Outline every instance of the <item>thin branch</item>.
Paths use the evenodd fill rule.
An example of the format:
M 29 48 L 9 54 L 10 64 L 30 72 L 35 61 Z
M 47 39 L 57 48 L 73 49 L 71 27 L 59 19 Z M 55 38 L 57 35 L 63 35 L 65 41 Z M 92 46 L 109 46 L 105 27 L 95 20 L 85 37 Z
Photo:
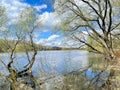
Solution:
M 104 54 L 102 52 L 96 49 L 92 46 L 86 42 L 80 39 L 76 36 L 73 34 L 73 37 L 79 41 L 83 43 L 87 46 L 91 48 L 92 50 L 97 52 L 101 54 Z
M 120 22 L 117 24 L 113 27 L 112 27 L 111 31 L 112 31 L 117 28 L 120 24 Z
M 103 18 L 98 12 L 88 1 L 83 0 L 81 0 L 94 10 L 95 13 L 102 19 Z
M 26 72 L 31 69 L 33 65 L 35 60 L 35 56 L 37 55 L 37 51 L 34 44 L 32 34 L 33 36 L 32 32 L 33 34 L 34 27 L 30 32 L 30 39 L 31 45 L 33 49 L 33 53 L 34 53 L 30 61 L 24 70 L 18 72 L 18 75 L 20 75 Z
M 112 22 L 112 6 L 110 0 L 108 0 L 109 8 L 109 20 L 108 33 L 106 34 L 109 34 L 111 30 Z

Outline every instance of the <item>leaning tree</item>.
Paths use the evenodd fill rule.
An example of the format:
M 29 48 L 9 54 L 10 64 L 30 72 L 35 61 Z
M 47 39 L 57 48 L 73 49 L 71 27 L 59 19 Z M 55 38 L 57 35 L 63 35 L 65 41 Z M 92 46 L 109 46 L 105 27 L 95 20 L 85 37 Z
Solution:
M 114 52 L 113 46 L 115 45 L 115 42 L 119 36 L 120 20 L 119 15 L 120 9 L 119 5 L 120 1 L 116 0 L 56 0 L 54 6 L 56 12 L 58 12 L 60 18 L 62 18 L 62 21 L 57 25 L 62 27 L 60 28 L 65 31 L 70 33 L 72 38 L 77 41 L 82 43 L 82 45 L 85 45 L 90 48 L 89 51 L 93 51 L 94 52 L 103 54 L 111 58 L 115 57 Z M 90 43 L 92 42 L 93 44 Z
M 3 29 L 5 28 L 0 28 L 2 29 L 0 33 L 2 35 L 1 38 L 1 42 L 0 40 L 1 45 L 0 47 L 2 48 L 2 52 L 4 52 L 8 53 L 7 59 L 7 63 L 5 63 L 5 59 L 3 59 L 7 57 L 1 56 L 0 60 L 2 64 L 3 64 L 7 71 L 6 72 L 8 71 L 9 75 L 7 76 L 3 74 L 5 73 L 0 73 L 4 78 L 5 80 L 9 81 L 10 85 L 10 90 L 19 90 L 23 89 L 28 90 L 33 90 L 33 89 L 24 83 L 20 82 L 19 79 L 27 75 L 29 76 L 31 81 L 33 82 L 35 88 L 36 83 L 32 73 L 32 67 L 35 61 L 35 58 L 37 54 L 37 51 L 34 40 L 34 36 L 33 34 L 38 25 L 39 22 L 36 22 L 37 18 L 36 10 L 32 7 L 27 7 L 20 11 L 19 16 L 14 20 L 16 21 L 12 22 L 10 20 L 9 24 L 5 25 L 4 22 L 0 24 L 0 25 L 4 26 L 4 25 L 6 26 L 6 30 Z M 20 69 L 18 68 L 17 64 L 15 65 L 16 60 L 19 62 L 17 63 L 21 62 L 20 58 L 17 57 L 17 52 L 16 54 L 18 48 L 21 44 L 23 45 L 19 48 L 24 50 L 26 57 L 26 58 L 28 61 L 28 63 Z M 1 18 L 5 19 L 2 17 L 2 13 L 0 11 L 0 20 Z M 30 52 L 31 50 L 32 54 Z M 30 48 L 27 47 L 29 46 Z M 17 60 L 19 59 L 20 61 Z
M 120 14 L 119 16 L 120 10 L 120 1 L 118 0 L 56 0 L 54 6 L 56 13 L 57 11 L 60 18 L 61 18 L 61 22 L 58 23 L 57 27 L 60 28 L 69 34 L 72 38 L 81 43 L 78 45 L 82 46 L 84 45 L 90 48 L 88 50 L 93 52 L 98 53 L 105 55 L 105 59 L 107 59 L 107 61 L 111 60 L 116 62 L 117 61 L 119 62 L 119 60 L 115 58 L 116 56 L 116 51 L 115 49 L 119 50 L 119 44 L 117 45 L 118 42 L 120 38 L 120 32 L 119 34 L 120 28 Z M 114 78 L 120 77 L 119 76 L 118 72 L 120 71 L 117 69 L 119 65 L 119 63 L 118 64 L 114 63 L 114 66 L 110 61 L 110 65 L 108 65 L 108 62 L 105 66 L 109 67 L 109 74 L 102 87 L 107 87 L 104 89 L 109 90 L 116 89 L 116 87 L 119 88 L 120 86 L 117 82 L 119 82 L 119 80 Z M 101 73 L 105 72 L 106 74 L 106 67 L 101 70 Z

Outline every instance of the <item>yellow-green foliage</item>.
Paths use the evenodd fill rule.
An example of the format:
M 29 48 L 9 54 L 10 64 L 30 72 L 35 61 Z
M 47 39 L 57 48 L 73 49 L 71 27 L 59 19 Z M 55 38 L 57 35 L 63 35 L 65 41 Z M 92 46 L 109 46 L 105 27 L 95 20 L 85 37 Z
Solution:
M 95 40 L 98 40 L 97 37 L 93 36 L 97 39 L 94 39 L 88 36 L 87 40 L 87 44 L 88 43 L 97 50 L 102 51 L 103 51 L 103 48 L 100 43 L 99 43 Z M 86 48 L 90 51 L 93 50 L 89 47 Z M 98 41 L 103 43 L 103 41 L 99 41 L 101 40 Z
M 86 78 L 84 77 L 86 76 L 83 76 L 81 72 L 77 71 L 79 72 L 69 74 L 65 76 L 64 81 L 63 79 L 64 87 L 63 85 L 63 90 L 94 90 L 93 86 L 89 84 L 89 80 L 88 82 Z
M 16 41 L 14 40 L 12 40 L 0 39 L 0 52 L 11 52 L 11 51 L 15 46 Z M 15 49 L 15 52 L 25 52 L 27 50 L 28 51 L 32 51 L 33 49 L 33 48 L 30 43 L 31 42 L 26 42 L 22 41 L 18 43 Z M 35 48 L 38 50 L 60 50 L 61 48 L 60 47 L 56 47 L 44 46 L 36 44 L 34 44 Z
M 12 47 L 12 42 L 11 41 L 7 42 L 9 41 L 2 39 L 0 39 L 0 52 L 4 52 L 9 51 L 10 47 Z
M 120 49 L 120 40 L 116 39 L 114 40 L 113 41 L 113 48 L 116 49 Z
M 93 71 L 103 70 L 107 64 L 107 62 L 103 56 L 99 54 L 91 53 L 89 53 L 88 56 L 89 64 L 92 65 L 91 67 Z
M 103 51 L 106 46 L 106 45 L 103 40 L 99 39 L 98 38 L 98 37 L 94 35 L 94 38 L 97 38 L 95 39 L 92 38 L 88 36 L 87 41 L 88 43 L 96 49 L 100 51 Z M 113 49 L 120 49 L 120 40 L 116 39 L 112 40 L 113 45 L 112 43 L 113 47 L 112 45 Z M 93 50 L 89 47 L 87 47 L 88 50 Z M 96 41 L 99 40 L 100 44 Z M 104 48 L 102 45 L 103 43 L 104 46 L 105 46 Z M 102 43 L 101 45 L 100 42 L 101 44 Z
M 26 43 L 24 45 L 24 42 L 20 43 L 19 43 L 16 48 L 16 52 L 21 52 L 27 50 L 28 51 L 32 50 L 32 48 L 30 44 Z
M 10 52 L 15 46 L 16 41 L 12 40 L 10 40 L 0 39 L 0 52 Z M 15 51 L 18 52 L 22 52 L 26 50 L 28 51 L 32 50 L 32 49 L 31 45 L 27 42 L 21 42 L 17 44 Z M 38 48 L 40 47 L 36 45 L 37 49 Z M 26 46 L 26 47 L 25 48 L 25 46 Z

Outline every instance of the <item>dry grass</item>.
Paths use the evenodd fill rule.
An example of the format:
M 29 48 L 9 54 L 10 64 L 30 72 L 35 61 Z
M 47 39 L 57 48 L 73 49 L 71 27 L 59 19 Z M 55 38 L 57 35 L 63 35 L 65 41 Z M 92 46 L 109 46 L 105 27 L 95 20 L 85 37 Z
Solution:
M 115 50 L 114 53 L 115 51 L 115 56 L 118 58 L 120 58 L 120 50 Z

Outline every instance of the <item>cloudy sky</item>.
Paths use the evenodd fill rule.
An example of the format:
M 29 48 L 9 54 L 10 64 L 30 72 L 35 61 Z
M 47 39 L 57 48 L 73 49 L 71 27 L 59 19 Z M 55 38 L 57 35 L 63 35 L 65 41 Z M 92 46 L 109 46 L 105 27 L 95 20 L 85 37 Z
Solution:
M 54 1 L 52 0 L 48 0 L 50 2 L 46 2 L 47 0 L 46 1 L 44 0 L 1 0 L 0 4 L 1 2 L 7 9 L 7 13 L 9 17 L 11 20 L 11 22 L 14 22 L 15 18 L 19 16 L 18 15 L 20 11 L 21 10 L 26 7 L 31 6 L 33 6 L 39 13 L 39 18 L 42 20 L 41 25 L 42 23 L 42 27 L 39 31 L 38 29 L 34 34 L 35 34 L 35 42 L 39 44 L 49 45 L 56 46 L 60 46 L 62 41 L 62 36 L 63 36 L 61 32 L 58 30 L 54 30 L 54 26 L 60 21 L 59 17 L 58 19 L 56 13 L 54 12 L 53 5 Z

